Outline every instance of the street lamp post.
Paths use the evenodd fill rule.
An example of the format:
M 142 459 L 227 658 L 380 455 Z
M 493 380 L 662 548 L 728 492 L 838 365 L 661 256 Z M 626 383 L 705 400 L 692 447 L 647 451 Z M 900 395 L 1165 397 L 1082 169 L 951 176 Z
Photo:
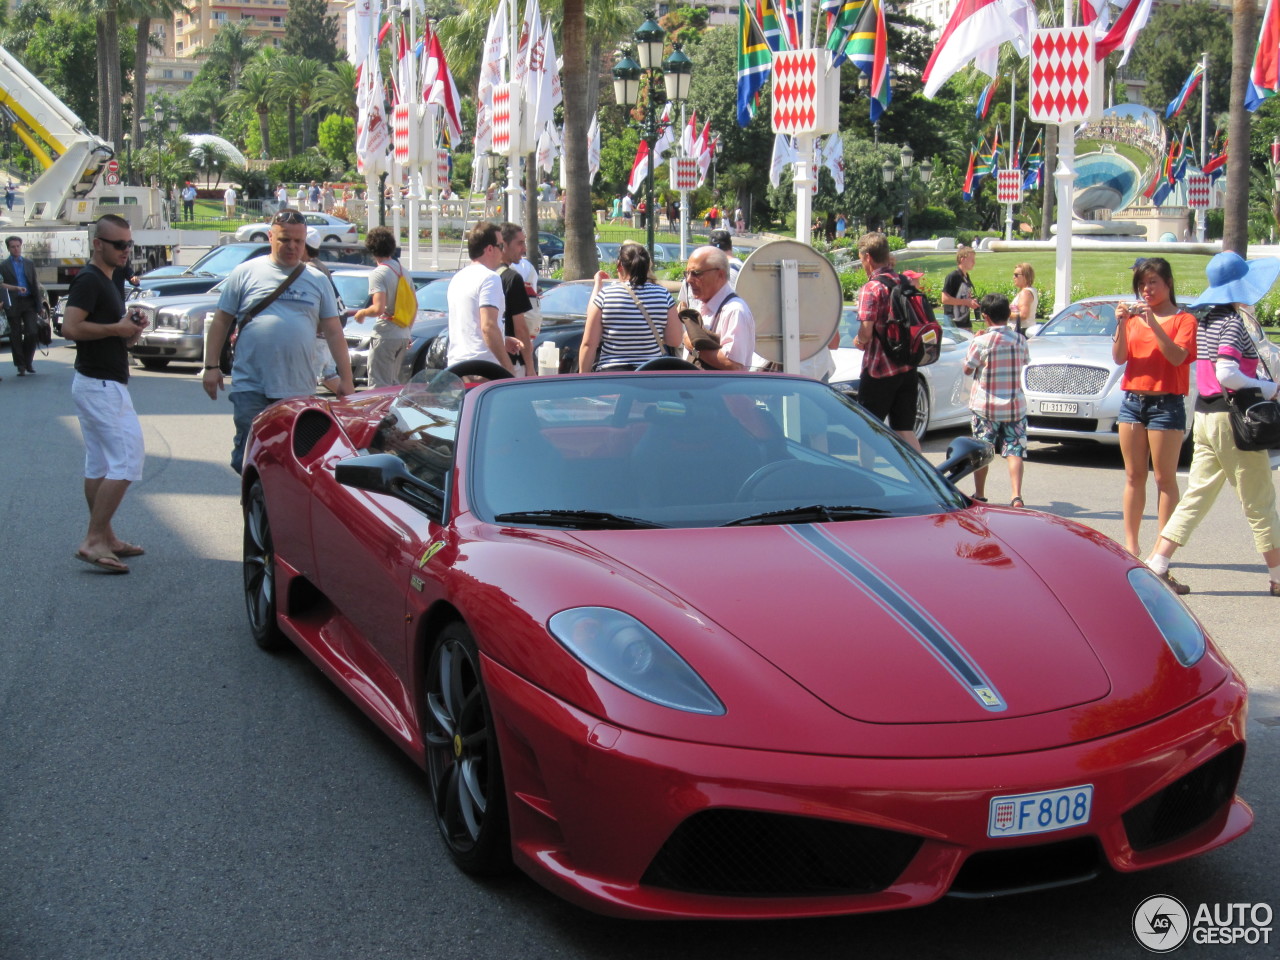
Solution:
M 913 169 L 918 169 L 921 182 L 925 184 L 930 182 L 934 168 L 930 161 L 926 160 L 917 168 L 913 167 L 914 153 L 908 144 L 902 148 L 900 155 L 900 163 L 903 200 L 903 210 L 902 233 L 904 241 L 909 239 L 909 211 L 911 196 L 911 178 Z M 891 161 L 886 160 L 881 166 L 883 182 L 887 185 L 894 182 L 898 170 Z
M 615 97 L 619 105 L 629 109 L 639 103 L 642 76 L 647 75 L 648 96 L 643 120 L 640 127 L 647 149 L 647 174 L 645 184 L 645 213 L 647 245 L 652 263 L 655 242 L 654 159 L 661 111 L 655 109 L 654 90 L 659 77 L 663 80 L 667 100 L 678 104 L 687 99 L 693 64 L 678 44 L 665 62 L 661 59 L 666 35 L 649 12 L 646 20 L 634 33 L 638 63 L 626 55 L 613 69 Z
M 131 145 L 132 141 L 131 134 L 127 132 L 123 134 L 123 139 L 126 151 L 125 178 L 125 182 L 131 184 L 132 179 Z

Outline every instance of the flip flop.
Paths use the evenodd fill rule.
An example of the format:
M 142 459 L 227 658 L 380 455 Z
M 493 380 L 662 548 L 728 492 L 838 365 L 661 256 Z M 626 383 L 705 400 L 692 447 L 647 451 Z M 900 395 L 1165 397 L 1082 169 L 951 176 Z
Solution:
M 145 550 L 140 546 L 126 543 L 120 548 L 115 550 L 114 553 L 117 558 L 126 558 L 139 557 L 145 555 Z
M 116 555 L 110 552 L 97 555 L 90 555 L 77 551 L 73 556 L 76 560 L 90 565 L 104 573 L 117 575 L 130 573 L 128 566 L 122 563 Z

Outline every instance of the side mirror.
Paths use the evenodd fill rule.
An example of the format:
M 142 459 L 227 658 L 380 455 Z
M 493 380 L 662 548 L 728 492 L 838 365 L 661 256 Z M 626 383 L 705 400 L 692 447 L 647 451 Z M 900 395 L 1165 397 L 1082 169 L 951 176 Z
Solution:
M 335 480 L 343 486 L 380 493 L 397 498 L 421 509 L 426 507 L 437 519 L 443 511 L 445 498 L 443 491 L 413 476 L 402 461 L 393 454 L 379 453 L 350 458 L 335 465 Z
M 996 454 L 991 444 L 968 437 L 958 437 L 948 446 L 945 461 L 935 468 L 945 478 L 953 483 L 988 465 Z

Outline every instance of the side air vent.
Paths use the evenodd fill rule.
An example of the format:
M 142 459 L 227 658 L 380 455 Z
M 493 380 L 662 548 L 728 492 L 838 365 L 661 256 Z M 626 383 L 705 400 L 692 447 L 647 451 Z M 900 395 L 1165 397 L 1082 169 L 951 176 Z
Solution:
M 295 421 L 293 436 L 293 454 L 300 459 L 305 457 L 336 427 L 329 416 L 318 410 L 306 410 Z

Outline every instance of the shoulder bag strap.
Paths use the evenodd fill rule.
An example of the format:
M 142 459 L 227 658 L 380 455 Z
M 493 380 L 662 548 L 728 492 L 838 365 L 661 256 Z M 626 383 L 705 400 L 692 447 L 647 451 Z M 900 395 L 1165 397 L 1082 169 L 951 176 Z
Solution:
M 259 314 L 281 294 L 302 274 L 306 267 L 306 262 L 300 262 L 294 269 L 280 284 L 274 291 L 248 311 L 239 325 L 240 330 Z
M 642 301 L 638 298 L 632 285 L 624 282 L 623 284 L 626 290 L 640 311 L 650 328 L 660 352 L 665 353 L 666 347 L 659 334 L 656 326 L 652 320 L 648 311 Z

